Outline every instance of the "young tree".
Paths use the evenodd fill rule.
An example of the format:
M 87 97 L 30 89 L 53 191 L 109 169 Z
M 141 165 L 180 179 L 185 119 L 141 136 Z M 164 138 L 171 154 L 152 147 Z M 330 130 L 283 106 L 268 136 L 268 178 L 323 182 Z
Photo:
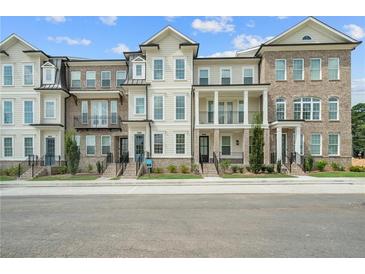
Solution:
M 250 159 L 249 159 L 251 171 L 255 173 L 259 173 L 261 169 L 263 164 L 264 154 L 264 131 L 261 126 L 261 117 L 257 114 L 255 117 L 255 124 L 253 130 L 252 141 Z
M 75 139 L 75 135 L 74 132 L 68 131 L 65 135 L 65 156 L 67 164 L 67 171 L 73 175 L 76 174 L 79 166 L 80 157 L 80 153 Z
M 353 151 L 353 155 L 356 156 L 360 153 L 364 153 L 365 149 L 365 103 L 360 103 L 352 107 L 352 137 Z

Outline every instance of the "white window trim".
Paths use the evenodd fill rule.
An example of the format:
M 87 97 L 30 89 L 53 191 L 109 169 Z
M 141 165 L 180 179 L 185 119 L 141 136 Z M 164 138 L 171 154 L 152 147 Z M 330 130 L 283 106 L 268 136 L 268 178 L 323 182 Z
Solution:
M 328 63 L 327 67 L 328 71 L 328 77 L 329 75 L 329 60 L 332 59 L 337 59 L 338 68 L 337 79 L 334 79 L 330 80 L 329 78 L 329 81 L 336 81 L 340 80 L 340 58 L 338 57 L 329 57 L 328 59 Z
M 85 79 L 86 83 L 85 84 L 86 88 L 95 88 L 96 86 L 96 71 L 86 71 L 85 75 Z M 87 81 L 90 80 L 94 80 L 94 84 L 95 82 L 94 86 L 88 86 Z M 94 74 L 94 78 L 88 78 L 88 73 L 92 73 Z
M 3 64 L 2 67 L 2 86 L 9 87 L 13 87 L 15 84 L 14 69 L 14 64 Z M 11 66 L 12 70 L 12 84 L 10 85 L 5 85 L 4 76 L 5 76 L 4 72 L 4 68 L 7 66 Z
M 340 133 L 333 132 L 329 132 L 328 137 L 328 156 L 339 156 L 341 155 L 340 150 L 341 152 L 341 145 L 340 147 L 341 142 L 340 139 L 341 141 Z M 337 154 L 330 154 L 329 151 L 329 144 L 330 146 L 329 139 L 329 135 L 337 135 L 338 137 L 338 143 L 337 150 Z
M 15 124 L 15 120 L 14 109 L 15 99 L 3 99 L 2 102 L 2 116 L 3 116 L 2 120 L 2 124 L 6 126 L 14 125 Z M 8 101 L 12 102 L 12 123 L 5 123 L 5 115 L 3 114 L 5 114 L 4 110 L 5 112 L 5 102 L 9 102 Z
M 134 107 L 133 112 L 134 110 L 134 115 L 146 115 L 146 97 L 144 96 L 134 96 Z M 136 103 L 137 99 L 140 99 L 138 98 L 143 98 L 144 100 L 144 112 L 142 113 L 137 113 L 136 110 L 137 105 Z
M 31 101 L 32 103 L 32 121 L 33 121 L 32 123 L 34 123 L 34 99 L 24 99 L 23 102 L 23 111 L 22 109 L 23 117 L 23 124 L 25 125 L 29 125 L 30 123 L 26 123 L 25 120 L 25 102 L 27 101 Z
M 145 79 L 145 61 L 135 61 L 133 62 L 132 60 L 133 64 L 133 79 Z M 141 71 L 141 76 L 137 76 L 136 73 L 136 66 L 140 64 L 141 66 L 142 64 Z
M 82 87 L 81 80 L 81 71 L 73 70 L 75 71 L 71 71 L 71 78 L 70 76 L 71 80 L 71 87 L 80 88 Z M 75 81 L 79 80 L 80 82 L 80 86 L 78 87 L 73 86 L 72 82 L 74 81 L 72 80 L 77 80 Z M 80 76 L 79 79 L 74 79 L 72 78 L 72 74 L 76 74 L 74 73 L 79 73 Z
M 187 153 L 187 138 L 188 134 L 185 132 L 175 132 L 174 137 L 174 149 L 175 155 L 186 155 Z M 184 153 L 177 153 L 176 146 L 177 145 L 176 140 L 176 135 L 178 134 L 183 134 L 185 136 L 184 139 Z
M 115 74 L 115 84 L 117 88 L 118 86 L 117 84 L 118 80 L 125 80 L 127 78 L 127 74 L 126 70 L 117 70 Z M 118 73 L 121 73 L 119 72 L 124 72 L 125 74 L 125 78 L 123 79 L 117 77 Z
M 27 157 L 25 154 L 25 138 L 32 138 L 32 144 L 33 156 L 34 154 L 34 136 L 32 135 L 23 135 L 23 156 L 26 157 Z
M 112 74 L 110 70 L 108 71 L 101 71 L 100 74 L 100 87 L 103 88 L 108 88 L 112 87 Z M 108 72 L 110 76 L 108 79 L 103 79 L 102 75 L 104 75 L 102 74 L 106 72 Z M 103 81 L 104 80 L 108 80 L 110 81 L 110 85 L 108 86 L 104 86 L 102 85 Z
M 42 83 L 45 84 L 54 84 L 55 80 L 55 68 L 53 67 L 42 67 L 42 76 L 43 74 Z M 51 74 L 51 80 L 49 81 L 46 80 L 46 71 L 49 70 L 50 70 Z
M 34 63 L 24 63 L 23 66 L 23 86 L 34 86 L 34 78 L 35 80 L 34 73 Z M 32 66 L 32 84 L 25 84 L 25 66 L 30 66 L 28 65 Z
M 275 81 L 287 81 L 287 60 L 285 59 L 275 59 Z M 284 79 L 282 80 L 278 80 L 277 77 L 276 70 L 277 72 L 276 63 L 278 61 L 284 61 Z
M 220 67 L 220 83 L 222 86 L 222 71 L 226 69 L 229 69 L 230 71 L 230 85 L 233 83 L 232 78 L 232 67 Z
M 280 104 L 284 104 L 284 120 L 288 119 L 286 118 L 287 114 L 286 116 L 287 112 L 287 104 L 286 99 L 282 97 L 278 97 L 277 99 L 276 97 L 275 104 L 275 115 L 276 117 L 274 118 L 277 118 L 277 105 Z M 277 102 L 278 99 L 282 99 L 285 101 L 281 102 Z
M 232 156 L 232 134 L 222 134 L 220 140 L 220 147 L 219 147 L 222 157 L 222 158 L 230 156 Z M 223 141 L 223 137 L 229 137 L 230 139 L 230 154 L 228 155 L 223 155 L 222 149 Z
M 15 154 L 14 139 L 16 137 L 12 136 L 3 136 L 2 141 L 2 154 L 3 158 L 10 159 L 8 158 L 13 158 Z M 12 140 L 12 156 L 5 156 L 5 138 L 11 138 Z
M 154 155 L 164 155 L 165 153 L 165 133 L 163 132 L 153 132 L 152 145 L 153 156 Z M 154 144 L 155 146 L 155 142 L 154 135 L 157 134 L 161 134 L 162 136 L 162 146 L 163 152 L 161 153 L 155 153 Z M 176 140 L 176 135 L 175 137 L 175 142 Z M 175 149 L 176 151 L 176 147 L 175 145 Z
M 57 110 L 56 110 L 57 108 L 56 104 L 56 100 L 51 99 L 53 100 L 51 100 L 47 99 L 49 100 L 44 100 L 44 118 L 47 119 L 56 119 L 56 114 Z M 53 102 L 54 104 L 54 109 L 53 116 L 51 117 L 45 116 L 47 115 L 46 106 L 47 102 Z
M 165 119 L 165 96 L 163 95 L 155 94 L 152 96 L 153 101 L 151 102 L 153 102 L 152 113 L 153 120 L 158 121 L 164 121 Z M 162 97 L 162 119 L 155 119 L 155 97 Z
M 339 103 L 339 98 L 335 96 L 331 96 L 330 98 L 329 96 L 328 103 L 328 117 L 329 121 L 339 121 L 340 119 Z M 330 119 L 329 114 L 330 111 L 329 106 L 331 102 L 329 101 L 331 98 L 335 98 L 337 101 L 336 100 L 337 104 L 337 119 Z
M 252 75 L 253 81 L 252 79 L 252 84 L 255 84 L 256 83 L 255 70 L 255 66 L 243 66 L 242 69 L 242 84 L 244 84 L 244 76 L 245 78 L 244 71 L 246 69 L 252 69 Z
M 85 150 L 86 156 L 95 156 L 96 154 L 96 136 L 94 135 L 86 135 L 85 138 Z M 88 146 L 88 141 L 87 143 L 88 136 L 90 136 L 94 138 L 94 142 L 95 152 L 94 154 L 88 154 L 87 148 Z
M 210 68 L 208 67 L 199 67 L 198 70 L 198 83 L 200 86 L 200 71 L 203 70 L 207 70 L 208 72 L 208 86 L 210 83 Z
M 310 142 L 310 152 L 312 156 L 322 156 L 322 134 L 314 132 L 315 133 L 311 133 Z M 312 149 L 311 150 L 312 146 L 312 135 L 314 134 L 318 134 L 320 137 L 320 154 L 315 154 L 311 151 Z
M 310 58 L 309 69 L 309 75 L 310 73 L 309 77 L 311 81 L 321 81 L 322 79 L 322 59 L 320 58 Z M 312 79 L 311 74 L 311 60 L 320 60 L 320 73 L 319 78 L 321 79 L 317 80 Z
M 187 95 L 185 94 L 176 94 L 174 97 L 174 113 L 175 111 L 174 120 L 177 121 L 187 121 L 187 105 L 186 103 L 187 99 Z M 184 96 L 184 119 L 177 119 L 176 104 L 176 98 L 179 96 Z
M 103 144 L 102 141 L 103 137 L 108 137 L 109 139 L 109 141 L 110 153 L 112 149 L 111 140 L 112 142 L 111 138 L 112 139 L 110 135 L 101 135 L 100 138 L 100 155 L 105 156 L 109 154 L 103 154 L 102 151 Z
M 305 66 L 304 61 L 305 63 L 304 58 L 293 58 L 293 70 L 292 68 L 293 81 L 301 81 L 305 80 L 305 75 L 304 70 Z M 301 60 L 302 62 L 302 75 L 301 79 L 297 80 L 299 79 L 294 79 L 294 61 L 296 61 L 297 60 Z
M 186 81 L 186 73 L 187 71 L 186 66 L 187 62 L 187 58 L 183 56 L 175 56 L 174 59 L 174 81 Z M 176 76 L 176 60 L 184 60 L 184 78 L 182 79 L 177 79 Z
M 155 57 L 153 58 L 152 59 L 152 77 L 151 77 L 153 81 L 159 82 L 160 81 L 164 81 L 165 79 L 165 58 L 161 57 Z M 154 61 L 155 62 L 157 60 L 162 60 L 162 79 L 155 79 L 154 71 L 155 67 Z M 142 73 L 143 75 L 143 72 Z
M 321 115 L 322 111 L 322 99 L 315 97 L 309 97 L 306 96 L 297 98 L 295 99 L 300 99 L 302 101 L 298 102 L 293 101 L 293 116 L 295 112 L 294 109 L 295 109 L 294 105 L 297 103 L 299 103 L 301 107 L 300 114 L 300 119 L 303 119 L 303 104 L 306 103 L 310 103 L 308 102 L 303 102 L 302 98 L 311 98 L 311 103 L 310 101 L 311 106 L 310 119 L 305 119 L 308 121 L 321 121 L 322 119 Z M 319 99 L 319 119 L 314 120 L 313 117 L 313 99 Z

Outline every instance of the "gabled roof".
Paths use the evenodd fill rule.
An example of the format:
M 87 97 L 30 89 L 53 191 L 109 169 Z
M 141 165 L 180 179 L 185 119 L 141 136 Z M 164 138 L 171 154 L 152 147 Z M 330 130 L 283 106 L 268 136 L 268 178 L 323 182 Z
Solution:
M 150 44 L 156 39 L 160 36 L 167 32 L 168 31 L 170 31 L 174 33 L 185 40 L 189 43 L 193 44 L 197 44 L 197 43 L 188 37 L 177 30 L 171 26 L 166 26 L 166 27 L 141 44 L 141 46 L 146 46 L 144 45 Z
M 145 58 L 144 60 L 141 56 L 139 56 L 135 57 L 132 61 L 133 62 L 145 62 Z
M 20 41 L 26 45 L 32 50 L 37 51 L 39 51 L 39 49 L 35 47 L 22 38 L 18 35 L 14 33 L 10 35 L 2 41 L 0 43 L 0 47 L 1 47 L 12 40 L 17 39 L 19 41 Z
M 49 61 L 45 62 L 41 67 L 43 68 L 44 67 L 51 67 L 56 68 L 56 66 L 50 62 Z

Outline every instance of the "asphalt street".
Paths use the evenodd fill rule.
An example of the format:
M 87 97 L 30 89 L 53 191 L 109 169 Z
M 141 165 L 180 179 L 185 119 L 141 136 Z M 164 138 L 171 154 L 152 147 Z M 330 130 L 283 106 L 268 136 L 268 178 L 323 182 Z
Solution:
M 365 257 L 365 195 L 361 194 L 197 194 L 193 195 L 138 195 L 18 196 L 1 197 L 1 257 Z

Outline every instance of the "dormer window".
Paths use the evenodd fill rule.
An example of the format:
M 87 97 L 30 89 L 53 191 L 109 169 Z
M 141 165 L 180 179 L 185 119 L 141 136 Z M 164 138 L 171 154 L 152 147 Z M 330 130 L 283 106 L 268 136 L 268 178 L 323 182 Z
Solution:
M 43 76 L 42 83 L 45 84 L 54 84 L 55 80 L 55 74 L 56 68 L 52 63 L 48 62 L 47 62 L 43 65 L 42 66 Z
M 312 40 L 311 36 L 307 35 L 303 36 L 302 40 L 304 41 L 308 41 Z
M 133 66 L 133 79 L 145 79 L 145 60 L 141 57 L 139 56 L 132 60 Z

